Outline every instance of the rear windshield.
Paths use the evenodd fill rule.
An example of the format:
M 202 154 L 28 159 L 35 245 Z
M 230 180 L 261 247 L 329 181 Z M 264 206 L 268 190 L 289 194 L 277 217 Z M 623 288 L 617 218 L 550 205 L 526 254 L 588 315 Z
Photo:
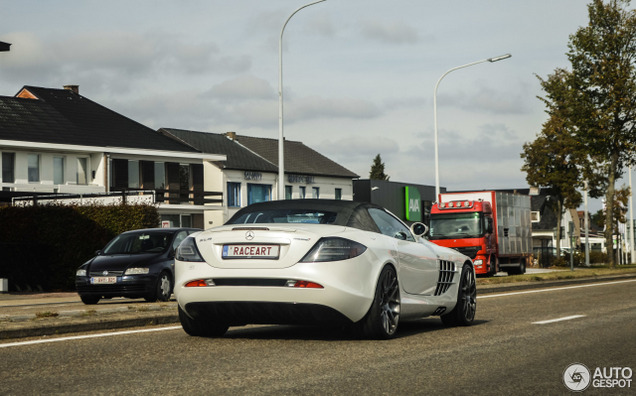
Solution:
M 118 254 L 156 253 L 162 252 L 167 249 L 170 245 L 172 233 L 168 232 L 153 232 L 151 233 L 143 232 L 133 233 L 121 234 L 111 241 L 106 246 L 101 253 L 107 255 Z
M 267 223 L 298 223 L 321 224 L 333 224 L 336 220 L 337 212 L 301 209 L 271 209 L 269 210 L 253 211 L 245 213 L 229 220 L 226 224 L 244 224 Z

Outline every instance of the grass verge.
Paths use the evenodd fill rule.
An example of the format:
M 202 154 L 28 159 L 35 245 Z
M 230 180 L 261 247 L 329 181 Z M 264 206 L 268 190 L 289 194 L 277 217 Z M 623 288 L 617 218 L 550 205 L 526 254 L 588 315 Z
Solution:
M 584 278 L 589 278 L 605 276 L 610 276 L 632 274 L 636 274 L 636 265 L 622 265 L 612 269 L 606 266 L 594 266 L 590 268 L 580 267 L 576 267 L 572 272 L 569 268 L 559 267 L 549 268 L 555 271 L 535 274 L 529 274 L 506 276 L 500 276 L 488 278 L 478 278 L 476 283 L 481 285 L 494 284 L 500 284 L 522 282 L 527 282 L 553 280 L 562 280 Z

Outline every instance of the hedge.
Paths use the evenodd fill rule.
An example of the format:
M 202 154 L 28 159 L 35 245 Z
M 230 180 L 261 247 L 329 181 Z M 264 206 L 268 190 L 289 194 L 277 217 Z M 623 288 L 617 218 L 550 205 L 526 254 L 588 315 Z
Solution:
M 96 250 L 102 249 L 107 242 L 120 233 L 128 230 L 144 228 L 153 228 L 159 226 L 159 216 L 155 207 L 151 205 L 117 205 L 103 206 L 99 205 L 83 206 L 46 205 L 25 207 L 0 207 L 0 278 L 8 278 L 10 291 L 40 290 L 45 291 L 74 291 L 74 275 L 77 268 L 87 260 L 94 256 Z

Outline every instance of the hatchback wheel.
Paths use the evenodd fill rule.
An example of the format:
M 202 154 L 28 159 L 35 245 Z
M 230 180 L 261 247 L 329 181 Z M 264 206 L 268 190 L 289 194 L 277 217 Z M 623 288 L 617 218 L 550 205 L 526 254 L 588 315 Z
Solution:
M 170 297 L 172 293 L 172 279 L 170 275 L 167 271 L 162 271 L 159 276 L 154 290 L 150 294 L 145 297 L 145 300 L 149 302 L 160 301 L 169 301 Z

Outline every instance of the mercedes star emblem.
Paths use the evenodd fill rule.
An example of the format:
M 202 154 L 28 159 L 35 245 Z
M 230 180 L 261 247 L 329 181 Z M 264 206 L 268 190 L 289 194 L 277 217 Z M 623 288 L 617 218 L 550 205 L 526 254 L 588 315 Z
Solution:
M 254 232 L 250 230 L 246 232 L 245 237 L 246 240 L 250 240 L 254 239 Z

